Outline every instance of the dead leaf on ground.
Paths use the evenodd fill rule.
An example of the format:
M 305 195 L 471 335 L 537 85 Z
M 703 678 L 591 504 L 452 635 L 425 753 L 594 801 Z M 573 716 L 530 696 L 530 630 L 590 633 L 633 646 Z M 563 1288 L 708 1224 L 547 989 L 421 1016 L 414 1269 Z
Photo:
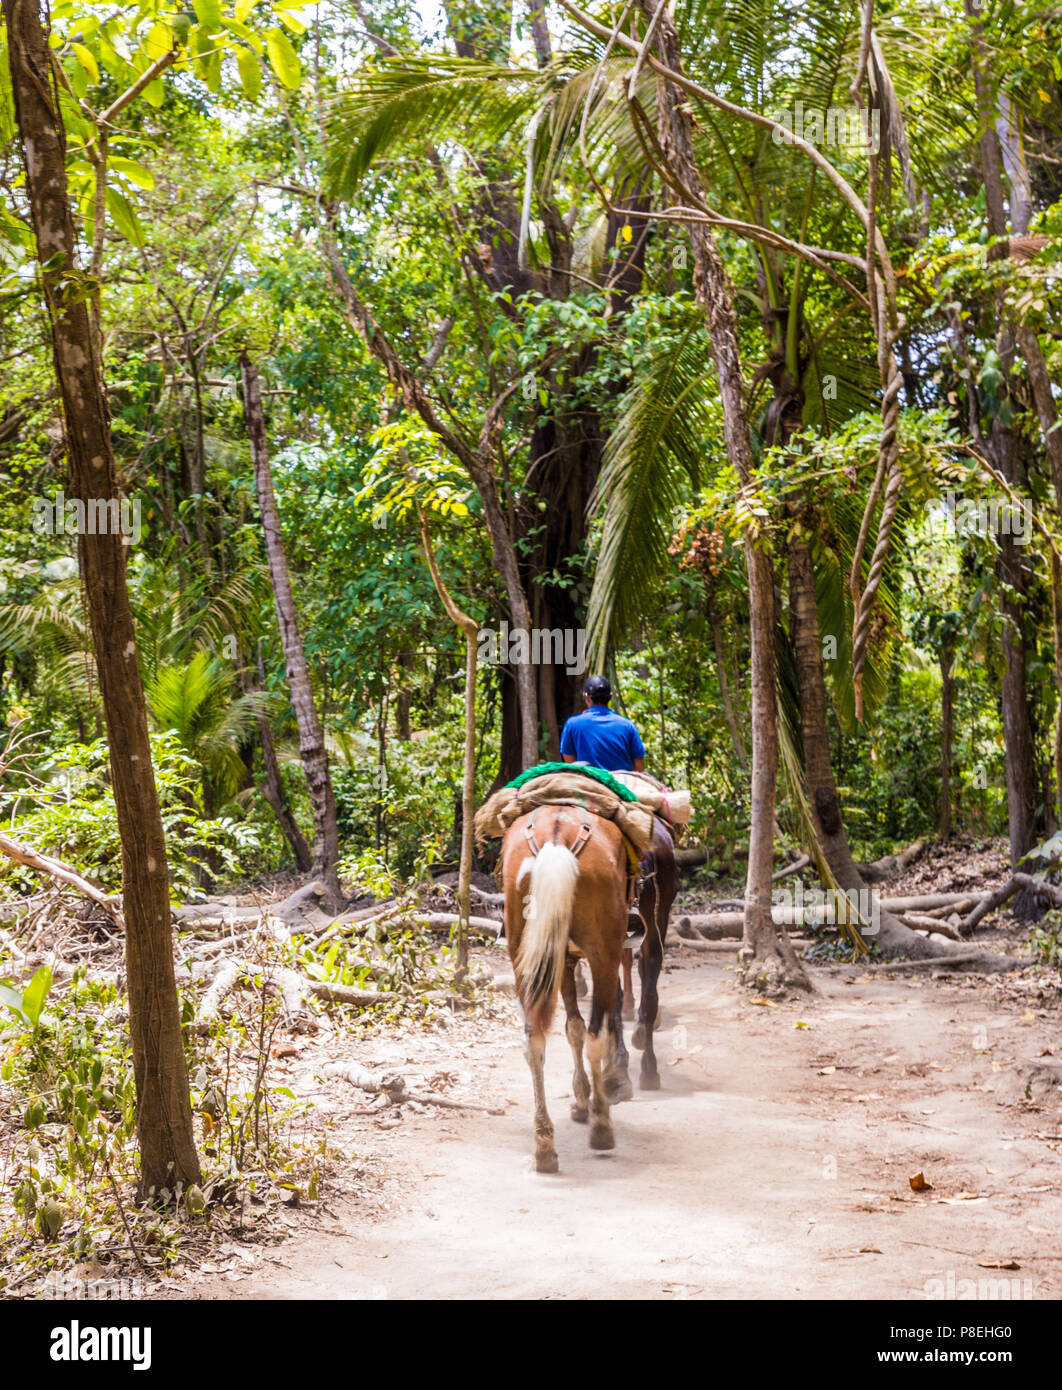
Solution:
M 753 1005 L 771 1007 L 778 1007 L 777 1002 L 763 997 L 754 997 L 749 1000 Z
M 295 1046 L 289 1043 L 278 1043 L 272 1050 L 272 1056 L 277 1059 L 289 1057 L 297 1057 L 299 1054 L 299 1049 Z
M 1018 1270 L 1021 1266 L 1016 1260 L 1003 1261 L 997 1260 L 995 1261 L 977 1261 L 979 1267 L 992 1269 L 1011 1270 Z
M 818 1073 L 820 1075 L 828 1075 L 836 1072 L 836 1066 L 829 1066 L 820 1069 Z
M 979 1203 L 988 1200 L 984 1195 L 966 1191 L 962 1191 L 950 1197 L 943 1197 L 935 1200 L 940 1204 Z
M 909 1178 L 910 1188 L 915 1191 L 924 1191 L 933 1190 L 932 1184 L 927 1181 L 922 1171 Z
M 882 1254 L 883 1252 L 877 1248 L 867 1247 L 861 1247 L 857 1253 L 863 1253 Z

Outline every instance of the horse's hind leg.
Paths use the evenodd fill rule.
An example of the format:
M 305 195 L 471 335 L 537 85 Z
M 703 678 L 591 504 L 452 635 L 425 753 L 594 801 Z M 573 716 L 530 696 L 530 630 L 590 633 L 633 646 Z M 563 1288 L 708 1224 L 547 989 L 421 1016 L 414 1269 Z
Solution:
M 557 1173 L 559 1164 L 554 1144 L 554 1129 L 546 1107 L 544 1076 L 545 1033 L 541 1031 L 532 1032 L 530 1027 L 525 1027 L 524 1048 L 532 1076 L 535 1106 L 535 1152 L 536 1170 L 541 1173 Z
M 625 947 L 622 957 L 622 1019 L 631 1020 L 635 1017 L 632 971 L 633 951 Z
M 615 1143 L 605 1082 L 605 1066 L 610 1050 L 610 1033 L 617 1002 L 616 995 L 618 987 L 618 961 L 614 959 L 603 968 L 599 961 L 592 962 L 593 994 L 589 1031 L 586 1048 L 591 1070 L 591 1089 L 590 1112 L 591 1116 L 590 1147 L 596 1150 L 611 1150 Z
M 574 1064 L 573 1079 L 574 1102 L 571 1107 L 571 1119 L 584 1124 L 589 1116 L 590 1083 L 584 1067 L 583 1052 L 586 1035 L 586 1028 L 578 1008 L 576 980 L 576 961 L 570 957 L 566 960 L 561 986 L 561 990 L 567 1016 L 566 1035 L 572 1050 Z
M 654 1048 L 654 1030 L 659 1021 L 658 991 L 657 987 L 663 959 L 663 945 L 658 930 L 651 929 L 647 932 L 640 959 L 641 991 L 639 1010 L 639 1023 L 637 1033 L 641 1034 L 643 1051 L 641 1062 L 639 1086 L 644 1090 L 656 1090 L 660 1088 L 660 1080 Z
M 625 1002 L 627 995 L 624 987 L 620 984 L 617 988 L 616 1000 L 612 1016 L 612 1032 L 614 1045 L 610 1048 L 605 1070 L 604 1084 L 611 1104 L 616 1104 L 633 1099 L 633 1088 L 629 1074 L 629 1056 L 624 1040 L 623 1018 L 626 1014 Z M 624 951 L 625 958 L 632 953 Z

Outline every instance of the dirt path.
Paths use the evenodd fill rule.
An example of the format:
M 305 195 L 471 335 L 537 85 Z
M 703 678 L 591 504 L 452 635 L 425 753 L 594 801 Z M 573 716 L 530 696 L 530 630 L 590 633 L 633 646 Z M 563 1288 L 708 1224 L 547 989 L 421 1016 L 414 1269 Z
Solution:
M 530 1086 L 514 1020 L 457 1019 L 447 1033 L 369 1040 L 357 1056 L 366 1065 L 401 1065 L 411 1083 L 449 1069 L 456 1094 L 506 1111 L 499 1115 L 427 1108 L 419 1113 L 356 1115 L 366 1098 L 339 1081 L 291 1083 L 332 1115 L 363 1171 L 383 1174 L 355 1195 L 328 1197 L 318 1225 L 259 1255 L 256 1269 L 189 1281 L 178 1296 L 208 1298 L 835 1298 L 1024 1297 L 1055 1299 L 1062 1295 L 1061 1064 L 1042 1052 L 1062 1052 L 1057 997 L 1002 995 L 999 981 L 868 977 L 849 967 L 817 972 L 814 998 L 772 1007 L 754 1005 L 732 983 L 726 950 L 707 955 L 670 954 L 662 986 L 661 1089 L 614 1109 L 617 1149 L 607 1156 L 589 1152 L 586 1129 L 568 1119 L 570 1054 L 557 1023 L 547 1056 L 547 1081 L 561 1167 L 558 1177 L 532 1172 Z M 934 1190 L 915 1194 L 908 1179 L 921 1170 Z

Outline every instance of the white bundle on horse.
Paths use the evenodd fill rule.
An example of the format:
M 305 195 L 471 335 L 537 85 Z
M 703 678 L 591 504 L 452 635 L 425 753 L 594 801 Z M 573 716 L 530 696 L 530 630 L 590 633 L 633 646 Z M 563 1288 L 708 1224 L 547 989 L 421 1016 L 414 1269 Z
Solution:
M 670 790 L 659 780 L 643 772 L 615 771 L 610 775 L 636 795 L 640 804 L 647 807 L 674 826 L 680 826 L 688 823 L 692 813 L 691 796 L 689 790 Z

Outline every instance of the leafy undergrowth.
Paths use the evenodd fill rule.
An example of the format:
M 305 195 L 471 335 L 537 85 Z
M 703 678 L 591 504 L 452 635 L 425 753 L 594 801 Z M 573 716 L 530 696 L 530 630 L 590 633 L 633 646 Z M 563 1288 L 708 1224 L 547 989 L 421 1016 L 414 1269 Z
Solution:
M 24 979 L 33 957 L 0 958 L 0 977 L 21 964 L 23 979 L 0 986 L 0 1297 L 44 1297 L 102 1280 L 102 1287 L 137 1288 L 228 1243 L 275 1243 L 289 1235 L 291 1208 L 316 1211 L 333 1175 L 356 1159 L 333 1143 L 329 1125 L 276 1076 L 296 1034 L 331 1033 L 338 1049 L 356 1056 L 359 1037 L 397 1026 L 432 1028 L 456 1007 L 491 1007 L 490 971 L 473 973 L 460 996 L 454 993 L 454 949 L 412 920 L 319 941 L 305 935 L 277 941 L 265 929 L 232 947 L 182 934 L 177 945 L 187 1061 L 203 1183 L 188 1190 L 162 1191 L 151 1202 L 138 1202 L 135 1090 L 122 965 L 119 956 L 64 970 L 55 957 Z M 291 986 L 292 980 L 379 992 L 386 999 L 355 1004 L 326 1002 Z M 232 977 L 215 1011 L 204 1021 L 204 994 L 228 963 Z

